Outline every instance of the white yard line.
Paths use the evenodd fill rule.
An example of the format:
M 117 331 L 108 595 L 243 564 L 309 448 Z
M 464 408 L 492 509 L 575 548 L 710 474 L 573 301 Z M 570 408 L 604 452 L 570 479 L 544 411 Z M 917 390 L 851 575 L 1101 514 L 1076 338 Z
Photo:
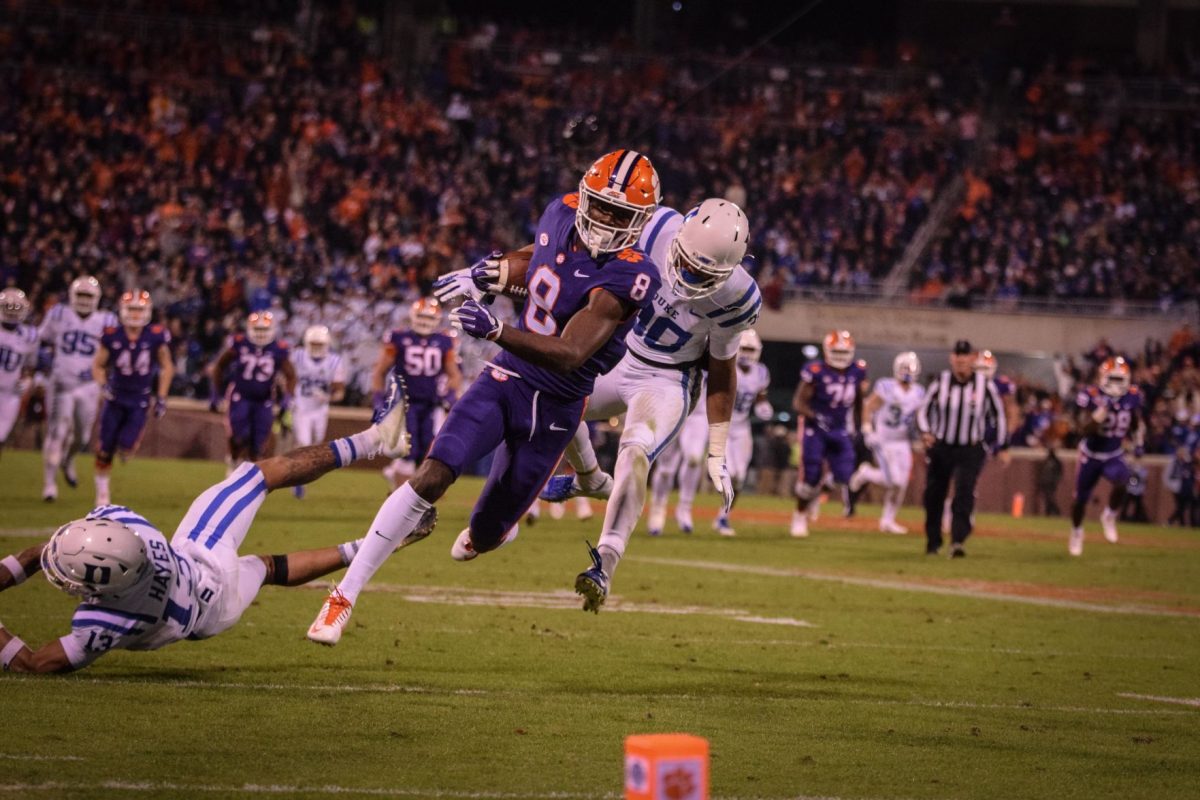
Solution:
M 100 685 L 132 685 L 146 688 L 243 690 L 262 691 L 307 692 L 365 694 L 412 694 L 476 696 L 491 694 L 485 690 L 461 689 L 446 689 L 406 685 L 384 684 L 365 684 L 361 685 L 339 684 L 287 684 L 265 683 L 215 682 L 195 680 L 167 680 L 163 681 L 113 678 L 81 678 L 63 678 L 61 684 L 68 686 L 77 684 Z
M 0 760 L 31 761 L 82 761 L 87 760 L 82 757 L 66 755 L 61 756 L 49 755 L 0 753 Z
M 1181 705 L 1200 708 L 1200 698 L 1183 698 L 1151 695 L 1132 693 L 1118 693 L 1119 697 L 1134 699 L 1147 700 L 1156 702 Z
M 539 592 L 478 589 L 461 587 L 404 585 L 400 584 L 370 583 L 364 591 L 398 594 L 410 602 L 460 606 L 513 607 L 578 611 L 582 601 L 575 593 L 563 590 Z M 787 617 L 763 617 L 742 609 L 687 605 L 676 606 L 626 601 L 611 595 L 604 606 L 604 613 L 640 613 L 674 615 L 704 615 L 757 624 L 767 624 L 794 627 L 815 627 L 811 622 Z M 305 587 L 328 591 L 328 585 L 324 583 L 309 583 Z
M 911 581 L 830 574 L 800 569 L 642 556 L 632 556 L 631 560 L 651 564 L 743 574 L 802 579 L 866 587 L 1008 602 L 1047 607 L 1113 614 L 1178 617 L 1197 619 L 1197 614 L 1163 607 L 1124 604 L 1111 605 L 1066 599 L 1028 596 L 978 589 L 934 585 Z
M 0 528 L 0 538 L 8 537 L 17 538 L 47 538 L 57 529 L 53 528 Z

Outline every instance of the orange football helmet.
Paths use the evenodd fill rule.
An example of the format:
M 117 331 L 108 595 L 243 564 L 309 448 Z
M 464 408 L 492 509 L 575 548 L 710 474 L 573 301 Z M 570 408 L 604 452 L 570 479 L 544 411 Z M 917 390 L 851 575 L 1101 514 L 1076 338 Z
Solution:
M 253 344 L 260 347 L 265 347 L 276 339 L 276 327 L 273 315 L 268 311 L 250 313 L 247 323 L 247 338 Z
M 823 352 L 825 362 L 831 367 L 838 369 L 844 369 L 850 366 L 854 360 L 855 350 L 855 345 L 852 335 L 846 330 L 835 330 L 828 332 L 823 341 Z
M 423 298 L 414 302 L 411 307 L 410 318 L 410 324 L 416 334 L 421 335 L 428 335 L 433 333 L 440 327 L 442 315 L 440 305 L 436 299 L 430 298 Z
M 596 160 L 581 179 L 575 225 L 580 238 L 595 259 L 602 253 L 613 253 L 635 245 L 643 228 L 655 211 L 661 199 L 659 177 L 648 157 L 632 150 L 619 150 L 607 154 Z
M 1131 384 L 1131 371 L 1127 361 L 1122 357 L 1114 357 L 1106 360 L 1099 368 L 1099 388 L 1106 394 L 1112 397 L 1121 397 L 1129 392 Z
M 982 372 L 989 379 L 994 378 L 997 370 L 997 359 L 991 351 L 986 349 L 979 352 L 973 365 L 973 371 L 977 373 Z
M 146 326 L 151 321 L 152 311 L 152 302 L 149 292 L 139 289 L 133 289 L 124 293 L 119 300 L 118 311 L 120 321 L 123 326 L 140 328 Z

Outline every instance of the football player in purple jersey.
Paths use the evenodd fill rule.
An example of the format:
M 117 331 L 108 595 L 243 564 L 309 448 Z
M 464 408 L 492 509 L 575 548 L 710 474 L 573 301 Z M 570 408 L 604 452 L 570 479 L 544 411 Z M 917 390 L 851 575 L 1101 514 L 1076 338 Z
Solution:
M 228 403 L 229 469 L 246 460 L 254 461 L 263 457 L 276 413 L 285 411 L 296 386 L 296 372 L 290 360 L 288 343 L 277 340 L 276 325 L 271 311 L 250 313 L 244 333 L 235 334 L 228 349 L 219 357 L 213 369 L 213 394 L 210 407 L 216 412 L 223 397 Z M 283 393 L 276 405 L 280 379 L 283 383 Z
M 659 178 L 648 158 L 632 150 L 619 150 L 599 158 L 585 173 L 576 192 L 555 199 L 544 209 L 532 245 L 507 258 L 488 258 L 476 266 L 442 277 L 434 289 L 442 300 L 471 294 L 471 298 L 451 313 L 451 322 L 468 336 L 494 341 L 503 351 L 469 387 L 450 412 L 426 458 L 409 482 L 394 492 L 382 506 L 350 570 L 326 600 L 307 634 L 311 640 L 329 646 L 338 643 L 361 589 L 397 545 L 467 467 L 495 450 L 491 471 L 468 523 L 451 548 L 452 557 L 466 562 L 511 540 L 517 535 L 517 524 L 554 470 L 580 422 L 596 377 L 611 370 L 626 353 L 624 340 L 639 310 L 651 304 L 660 284 L 658 269 L 637 245 L 640 233 L 660 202 Z M 517 324 L 504 325 L 478 297 L 505 292 L 526 300 Z M 529 258 L 523 276 L 518 274 L 523 257 Z
M 160 419 L 166 412 L 166 398 L 174 373 L 170 346 L 171 334 L 160 324 L 151 324 L 152 304 L 150 294 L 146 290 L 135 289 L 123 293 L 118 308 L 120 325 L 104 330 L 93 364 L 93 374 L 96 384 L 103 387 L 94 475 L 96 506 L 110 504 L 110 474 L 115 453 L 125 461 L 136 451 L 145 429 L 148 411 Z
M 428 452 L 436 432 L 436 418 L 440 409 L 461 391 L 462 380 L 453 338 L 439 331 L 442 321 L 441 307 L 434 298 L 417 300 L 412 306 L 409 328 L 394 329 L 385 336 L 382 349 L 372 375 L 372 388 L 376 399 L 382 396 L 386 378 L 392 372 L 404 379 L 408 401 L 408 430 L 413 440 L 409 458 L 397 460 L 383 470 L 394 490 L 407 481 Z
M 855 450 L 853 434 L 861 425 L 862 399 L 867 387 L 865 362 L 854 360 L 855 346 L 849 331 L 829 331 L 823 342 L 823 359 L 810 362 L 801 369 L 800 381 L 793 399 L 793 406 L 800 420 L 799 434 L 802 451 L 802 463 L 795 490 L 798 499 L 790 530 L 792 537 L 808 536 L 809 507 L 821 493 L 823 465 L 828 464 L 834 482 L 846 487 L 855 470 Z
M 1116 524 L 1119 511 L 1124 501 L 1131 472 L 1125 457 L 1124 442 L 1127 437 L 1133 438 L 1135 457 L 1141 458 L 1143 431 L 1140 422 L 1144 398 L 1137 387 L 1132 385 L 1130 368 L 1124 358 L 1114 357 L 1104 361 L 1099 370 L 1098 385 L 1085 387 L 1078 395 L 1076 401 L 1078 422 L 1084 437 L 1080 440 L 1073 503 L 1071 513 L 1072 527 L 1069 539 L 1069 552 L 1073 557 L 1082 555 L 1084 537 L 1083 520 L 1088 501 L 1101 478 L 1106 479 L 1112 486 L 1107 505 L 1099 516 L 1105 540 L 1115 544 L 1118 540 Z

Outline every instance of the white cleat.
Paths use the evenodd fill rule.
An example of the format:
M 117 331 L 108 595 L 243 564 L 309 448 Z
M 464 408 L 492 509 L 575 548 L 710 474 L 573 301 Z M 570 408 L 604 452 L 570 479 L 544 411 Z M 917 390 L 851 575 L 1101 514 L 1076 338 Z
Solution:
M 407 400 L 403 381 L 393 372 L 389 374 L 387 386 L 387 398 L 383 406 L 373 418 L 373 423 L 380 435 L 381 441 L 381 454 L 389 458 L 407 458 L 411 449 L 411 440 L 407 430 Z
M 866 485 L 865 471 L 869 466 L 869 462 L 863 462 L 855 471 L 850 478 L 848 482 L 848 487 L 851 492 L 858 492 Z
M 470 537 L 470 528 L 465 528 L 460 533 L 453 544 L 450 553 L 452 558 L 457 561 L 471 561 L 481 554 L 473 547 Z M 495 549 L 502 547 L 516 538 L 519 531 L 519 525 L 514 525 L 504 536 L 499 544 Z
M 1081 527 L 1071 529 L 1068 545 L 1069 555 L 1078 557 L 1082 555 L 1084 539 L 1084 529 Z
M 677 506 L 675 510 L 675 520 L 681 531 L 686 534 L 691 534 L 694 529 L 694 523 L 690 507 Z
M 717 532 L 720 536 L 731 537 L 736 536 L 736 532 L 730 524 L 727 516 L 723 515 L 719 515 L 714 520 L 712 524 L 713 530 Z
M 1105 508 L 1100 515 L 1100 521 L 1104 538 L 1111 543 L 1117 543 L 1119 539 L 1116 525 L 1118 517 L 1117 512 L 1110 508 Z
M 908 533 L 908 529 L 892 520 L 885 521 L 881 521 L 879 525 L 879 530 L 885 533 L 899 535 L 903 535 Z
M 809 518 L 809 514 L 803 511 L 793 511 L 790 534 L 793 538 L 804 538 L 809 535 L 808 526 Z
M 565 515 L 565 509 L 563 505 L 564 504 L 554 503 L 548 505 L 548 516 L 553 520 L 562 520 Z
M 332 647 L 338 643 L 344 631 L 352 612 L 352 605 L 336 587 L 324 602 L 319 613 L 307 632 L 307 638 L 316 643 Z

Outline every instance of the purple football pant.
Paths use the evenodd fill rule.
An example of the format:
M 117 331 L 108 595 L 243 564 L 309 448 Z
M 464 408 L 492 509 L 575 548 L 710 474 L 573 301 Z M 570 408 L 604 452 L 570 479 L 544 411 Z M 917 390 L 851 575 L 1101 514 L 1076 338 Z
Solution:
M 1131 475 L 1130 469 L 1123 456 L 1117 456 L 1107 459 L 1100 459 L 1088 456 L 1080 451 L 1077 464 L 1074 500 L 1087 502 L 1102 477 L 1115 486 L 1126 486 Z
M 274 410 L 273 404 L 269 401 L 260 401 L 241 399 L 232 399 L 229 405 L 228 418 L 230 438 L 235 448 L 247 452 L 247 457 L 251 460 L 257 460 L 262 456 L 273 426 Z
M 492 450 L 496 451 L 488 478 L 476 503 L 469 523 L 472 543 L 481 552 L 493 549 L 527 511 L 555 469 L 583 416 L 586 399 L 560 401 L 534 389 L 525 380 L 487 369 L 472 384 L 453 407 L 427 456 L 446 465 L 456 477 Z
M 101 411 L 97 449 L 98 454 L 110 459 L 116 451 L 132 453 L 139 444 L 147 422 L 148 401 L 143 398 L 118 399 L 103 402 Z
M 411 453 L 410 458 L 414 463 L 419 465 L 428 454 L 434 439 L 434 431 L 435 415 L 439 407 L 436 403 L 429 403 L 421 401 L 416 401 L 409 405 L 406 412 L 406 425 L 411 438 Z
M 822 476 L 822 464 L 827 462 L 836 483 L 847 483 L 855 470 L 855 450 L 853 440 L 848 431 L 827 431 L 811 424 L 805 427 L 802 447 L 803 483 L 814 488 L 820 484 Z

